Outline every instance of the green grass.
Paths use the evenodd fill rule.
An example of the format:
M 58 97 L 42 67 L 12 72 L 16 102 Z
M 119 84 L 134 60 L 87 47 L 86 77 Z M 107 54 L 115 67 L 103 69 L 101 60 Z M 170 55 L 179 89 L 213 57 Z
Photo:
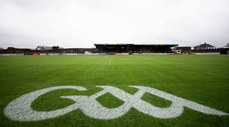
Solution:
M 74 103 L 74 101 L 67 99 L 61 99 L 60 96 L 77 95 L 85 95 L 90 96 L 102 90 L 102 88 L 94 87 L 103 85 L 115 86 L 133 95 L 138 89 L 127 87 L 131 85 L 148 86 L 207 106 L 213 108 L 229 113 L 229 55 L 146 55 L 116 56 L 108 55 L 106 56 L 0 56 L 0 126 L 88 126 L 96 126 L 100 127 L 105 126 L 145 126 L 178 126 L 182 127 L 187 126 L 229 126 L 229 116 L 222 116 L 208 115 L 186 108 L 181 116 L 170 119 L 160 119 L 152 117 L 140 112 L 133 108 L 126 114 L 116 119 L 108 120 L 99 120 L 88 117 L 83 114 L 81 110 L 76 110 L 56 118 L 33 122 L 21 122 L 13 121 L 4 116 L 3 110 L 9 103 L 18 97 L 30 92 L 37 90 L 54 86 L 82 86 L 88 89 L 87 91 L 79 91 L 68 89 L 58 90 L 50 92 L 41 96 L 32 103 L 32 109 L 40 111 L 49 111 L 65 107 Z M 106 94 L 96 99 L 104 106 L 110 108 L 114 108 L 123 104 L 123 101 L 118 99 L 110 94 Z M 170 106 L 171 102 L 153 95 L 145 94 L 141 99 L 159 107 L 166 107 Z M 109 60 L 111 60 L 111 64 L 109 67 Z

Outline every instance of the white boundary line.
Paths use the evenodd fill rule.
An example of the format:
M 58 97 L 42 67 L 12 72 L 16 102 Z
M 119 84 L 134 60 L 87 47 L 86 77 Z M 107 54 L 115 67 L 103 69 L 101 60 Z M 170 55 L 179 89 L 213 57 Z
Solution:
M 186 66 L 181 67 L 186 70 L 193 71 L 194 72 L 198 72 L 207 74 L 220 77 L 229 78 L 229 76 L 224 75 L 220 74 L 207 71 L 199 70 L 194 70 L 188 66 L 184 67 Z M 176 67 L 177 67 L 177 66 L 176 65 Z M 178 66 L 178 68 L 179 68 L 179 67 Z M 187 67 L 188 67 L 188 68 L 187 69 Z
M 229 77 L 221 74 L 209 72 L 208 71 L 196 70 L 199 72 L 206 73 L 207 74 L 216 76 L 221 77 L 229 78 Z
M 111 58 L 109 61 L 109 67 L 111 64 Z

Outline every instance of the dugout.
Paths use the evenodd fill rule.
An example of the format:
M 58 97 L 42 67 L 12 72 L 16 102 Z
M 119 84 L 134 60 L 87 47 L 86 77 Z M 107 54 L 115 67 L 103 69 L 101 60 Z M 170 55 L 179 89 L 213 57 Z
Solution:
M 172 53 L 171 47 L 178 46 L 178 44 L 94 44 L 96 48 L 97 52 L 104 53 Z

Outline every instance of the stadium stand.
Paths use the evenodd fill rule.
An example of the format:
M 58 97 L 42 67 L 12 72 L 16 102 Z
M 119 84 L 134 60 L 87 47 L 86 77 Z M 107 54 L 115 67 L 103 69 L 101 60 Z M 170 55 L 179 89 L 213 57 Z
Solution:
M 130 53 L 128 54 L 137 53 L 172 53 L 171 47 L 178 46 L 178 44 L 94 44 L 96 47 L 97 52 L 102 53 Z

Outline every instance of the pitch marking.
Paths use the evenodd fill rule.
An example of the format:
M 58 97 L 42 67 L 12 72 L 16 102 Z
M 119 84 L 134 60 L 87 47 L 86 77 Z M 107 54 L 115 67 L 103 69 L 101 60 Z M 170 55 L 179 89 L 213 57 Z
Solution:
M 109 61 L 109 67 L 111 64 L 111 58 Z
M 180 67 L 176 66 L 174 67 L 180 68 L 181 67 L 186 70 L 190 71 L 203 73 L 216 76 L 220 77 L 229 78 L 229 76 L 221 75 L 223 74 L 214 73 L 207 71 L 200 70 L 192 69 L 191 67 L 187 66 L 178 66 Z M 188 68 L 187 69 L 187 67 L 188 67 Z
M 153 117 L 162 119 L 173 118 L 180 116 L 184 112 L 184 107 L 206 114 L 222 116 L 223 115 L 228 115 L 228 113 L 223 112 L 191 101 L 176 96 L 153 88 L 141 86 L 128 86 L 133 87 L 140 90 L 133 95 L 132 95 L 118 88 L 111 86 L 96 86 L 104 89 L 103 90 L 93 95 L 89 96 L 81 95 L 61 96 L 61 98 L 66 98 L 75 101 L 75 103 L 71 105 L 64 108 L 50 111 L 36 111 L 31 108 L 33 101 L 43 94 L 56 90 L 61 89 L 74 89 L 85 92 L 86 88 L 79 86 L 58 86 L 56 87 L 52 87 L 35 91 L 24 95 L 14 100 L 8 104 L 4 111 L 5 116 L 12 120 L 19 121 L 36 121 L 48 119 L 57 117 L 78 109 L 82 110 L 83 113 L 88 116 L 95 119 L 114 119 L 122 116 L 128 112 L 132 108 L 134 108 L 138 111 Z M 107 93 L 111 93 L 112 95 L 125 102 L 124 104 L 116 108 L 112 108 L 112 109 L 105 107 L 99 103 L 99 102 L 95 99 Z M 160 97 L 173 102 L 170 107 L 164 108 L 157 107 L 141 99 L 141 98 L 146 92 Z

